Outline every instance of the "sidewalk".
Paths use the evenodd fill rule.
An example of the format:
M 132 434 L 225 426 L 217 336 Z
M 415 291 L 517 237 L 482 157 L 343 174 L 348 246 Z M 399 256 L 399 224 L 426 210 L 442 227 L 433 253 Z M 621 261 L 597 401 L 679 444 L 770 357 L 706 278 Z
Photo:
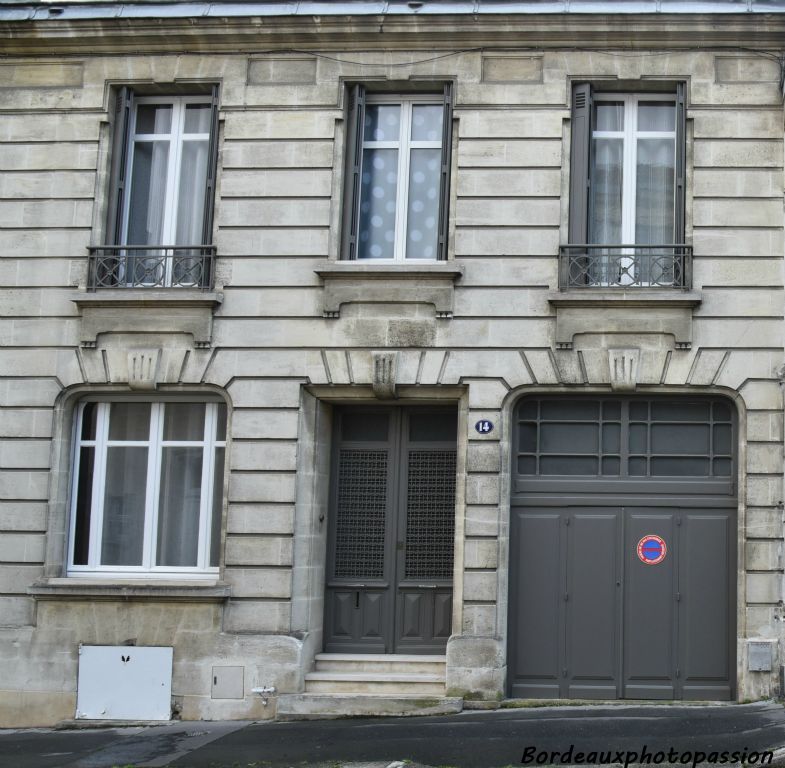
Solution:
M 652 706 L 620 705 L 546 707 L 463 713 L 447 717 L 355 719 L 283 723 L 211 722 L 176 722 L 146 727 L 64 730 L 44 729 L 0 731 L 0 763 L 11 768 L 301 768 L 416 768 L 454 766 L 458 768 L 497 768 L 521 765 L 522 755 L 529 754 L 529 765 L 560 764 L 564 758 L 570 763 L 589 764 L 593 752 L 595 762 L 636 764 L 646 749 L 652 764 L 658 764 L 657 752 L 664 753 L 659 765 L 691 764 L 702 755 L 720 765 L 725 751 L 725 764 L 732 765 L 734 751 L 748 765 L 761 764 L 763 750 L 780 750 L 772 764 L 785 767 L 785 706 L 774 701 L 744 705 L 691 706 L 669 705 Z

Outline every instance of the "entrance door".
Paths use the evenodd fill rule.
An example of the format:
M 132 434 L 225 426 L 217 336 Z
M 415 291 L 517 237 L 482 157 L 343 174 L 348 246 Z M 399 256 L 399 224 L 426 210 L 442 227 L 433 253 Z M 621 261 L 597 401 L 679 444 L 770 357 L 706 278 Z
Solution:
M 559 698 L 701 699 L 729 700 L 733 697 L 735 674 L 736 507 L 733 412 L 725 401 L 717 399 L 554 398 L 525 401 L 517 408 L 517 475 L 513 483 L 510 553 L 510 689 L 512 696 Z
M 336 413 L 329 525 L 329 550 L 325 613 L 325 648 L 326 652 L 381 653 L 443 653 L 451 630 L 457 418 L 454 408 L 345 408 Z

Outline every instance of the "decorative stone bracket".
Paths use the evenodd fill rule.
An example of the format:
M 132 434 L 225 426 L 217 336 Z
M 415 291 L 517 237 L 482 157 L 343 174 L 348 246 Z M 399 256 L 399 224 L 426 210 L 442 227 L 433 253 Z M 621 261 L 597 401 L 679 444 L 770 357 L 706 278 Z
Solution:
M 615 391 L 634 391 L 637 385 L 640 356 L 640 349 L 636 348 L 629 349 L 608 349 L 611 388 Z
M 408 263 L 379 265 L 365 262 L 349 261 L 344 262 L 326 262 L 315 270 L 324 282 L 323 311 L 325 317 L 336 318 L 340 316 L 341 305 L 351 303 L 418 303 L 433 304 L 438 318 L 452 317 L 454 284 L 463 274 L 463 267 L 452 262 Z
M 397 381 L 397 373 L 398 351 L 381 351 L 379 352 L 372 352 L 372 363 L 373 373 L 372 388 L 376 397 L 380 399 L 392 399 L 397 397 L 396 389 Z
M 575 336 L 582 333 L 601 334 L 668 334 L 674 336 L 676 349 L 690 349 L 692 342 L 692 322 L 693 310 L 702 302 L 698 293 L 665 289 L 653 290 L 596 289 L 587 288 L 582 290 L 565 291 L 549 295 L 549 303 L 556 308 L 556 347 L 563 349 L 572 349 Z
M 171 288 L 167 289 L 109 289 L 88 293 L 78 293 L 71 299 L 81 311 L 80 342 L 82 347 L 95 348 L 100 333 L 183 333 L 192 334 L 195 347 L 204 348 L 211 346 L 212 336 L 213 313 L 223 300 L 222 295 L 214 292 L 190 291 L 186 289 Z

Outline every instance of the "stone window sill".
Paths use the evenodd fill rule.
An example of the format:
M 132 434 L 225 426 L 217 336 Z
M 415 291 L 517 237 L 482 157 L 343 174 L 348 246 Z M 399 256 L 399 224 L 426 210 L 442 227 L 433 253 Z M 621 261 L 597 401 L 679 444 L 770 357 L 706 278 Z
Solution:
M 341 305 L 351 303 L 418 303 L 433 304 L 437 317 L 448 318 L 452 316 L 454 283 L 463 276 L 463 267 L 452 261 L 422 263 L 379 264 L 351 261 L 322 263 L 315 271 L 322 279 L 324 284 L 324 316 L 334 318 L 340 316 Z
M 125 332 L 158 333 L 165 332 L 187 333 L 192 335 L 196 347 L 209 347 L 211 343 L 213 315 L 215 309 L 221 305 L 223 298 L 221 293 L 183 288 L 141 289 L 124 289 L 108 288 L 74 294 L 71 299 L 81 311 L 80 342 L 83 347 L 94 348 L 100 333 Z
M 692 317 L 694 309 L 702 303 L 700 293 L 683 290 L 653 289 L 590 289 L 567 290 L 551 293 L 548 298 L 549 302 L 556 310 L 556 343 L 558 348 L 571 349 L 576 335 L 582 333 L 670 334 L 674 337 L 676 349 L 690 349 L 692 341 Z
M 158 581 L 128 580 L 105 580 L 90 578 L 54 578 L 36 583 L 27 589 L 27 594 L 39 601 L 46 600 L 126 601 L 135 600 L 157 600 L 169 602 L 225 602 L 231 595 L 231 588 L 227 583 L 216 580 L 190 581 L 162 580 Z

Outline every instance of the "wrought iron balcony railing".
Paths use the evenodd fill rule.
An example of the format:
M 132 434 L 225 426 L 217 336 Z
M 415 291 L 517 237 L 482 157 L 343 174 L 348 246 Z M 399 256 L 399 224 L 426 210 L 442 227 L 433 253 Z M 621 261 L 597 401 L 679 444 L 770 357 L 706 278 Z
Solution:
M 681 244 L 657 245 L 618 245 L 578 244 L 560 246 L 559 281 L 560 289 L 598 288 L 603 287 L 641 289 L 639 288 L 689 289 L 691 285 L 692 247 Z
M 89 248 L 89 290 L 100 288 L 192 288 L 207 290 L 212 288 L 214 275 L 215 245 L 183 246 L 151 246 L 121 245 L 117 246 L 97 246 Z

